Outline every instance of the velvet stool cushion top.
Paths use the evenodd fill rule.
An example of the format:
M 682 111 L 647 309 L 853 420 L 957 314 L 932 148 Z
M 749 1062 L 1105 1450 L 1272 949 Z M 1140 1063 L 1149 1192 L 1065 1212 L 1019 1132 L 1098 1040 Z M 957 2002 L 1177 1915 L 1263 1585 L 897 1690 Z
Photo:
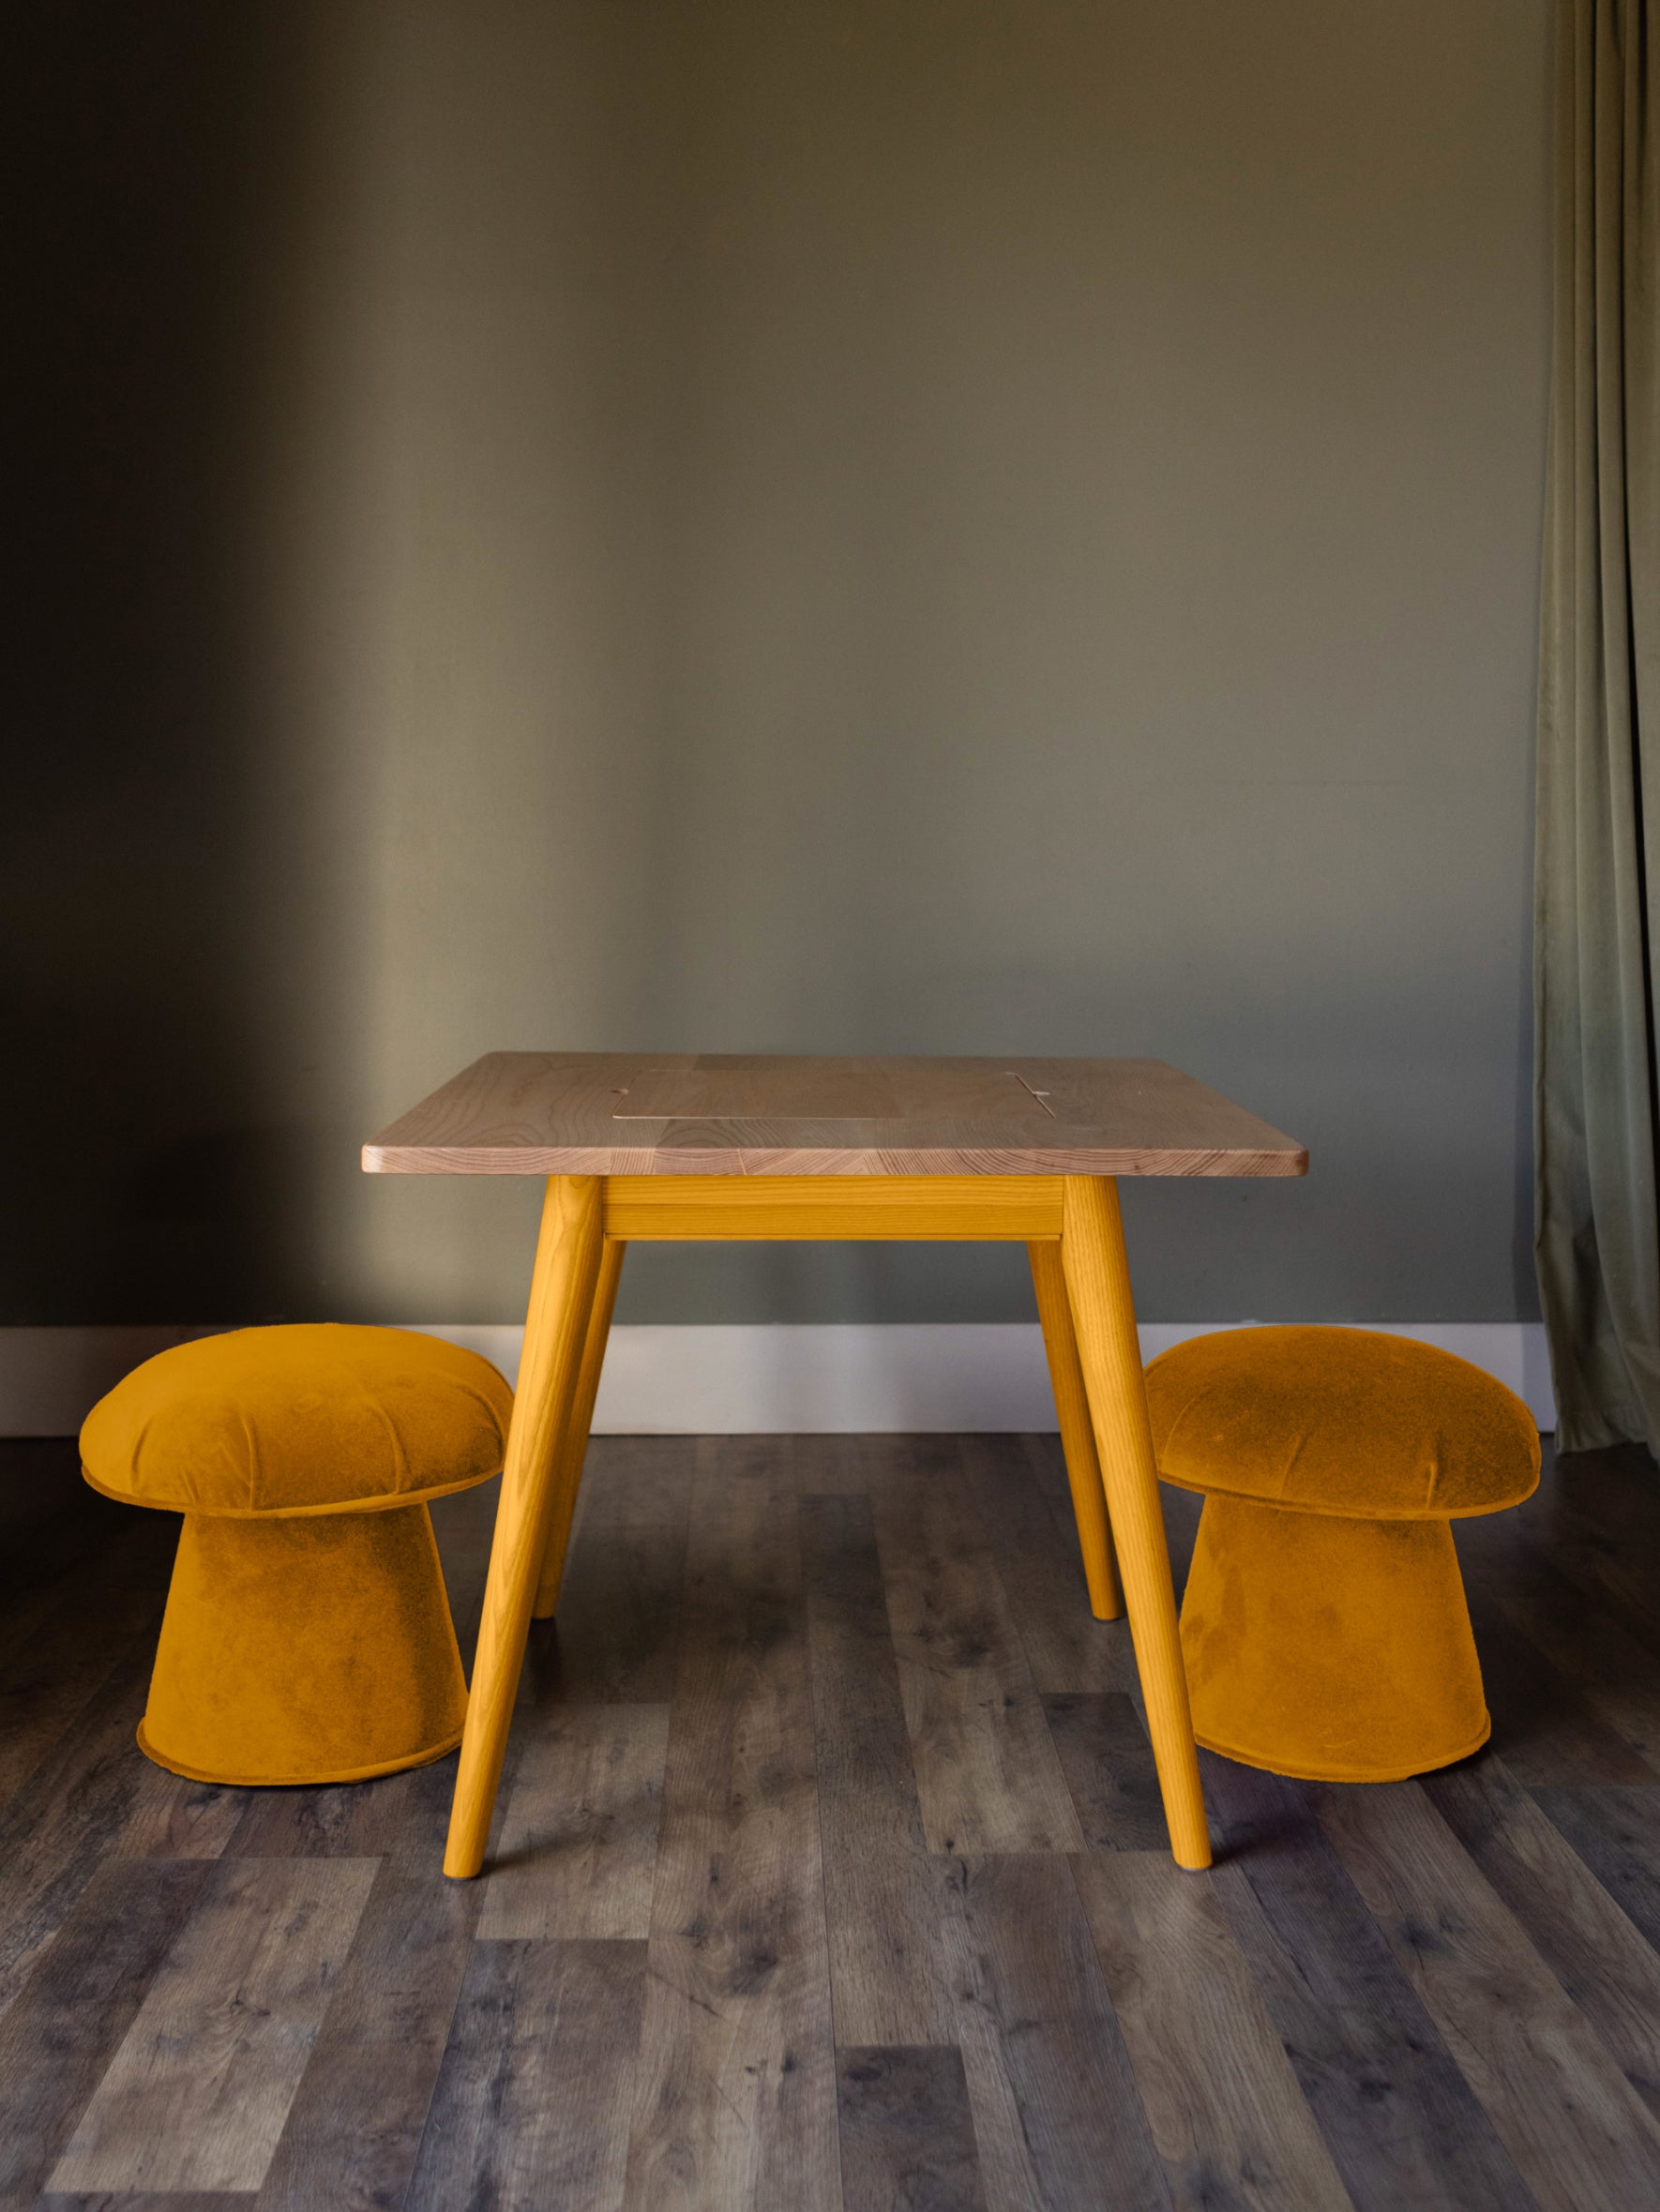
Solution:
M 460 1741 L 467 1694 L 426 1500 L 483 1482 L 501 1468 L 513 1395 L 502 1377 L 480 1356 L 415 1332 L 337 1324 L 242 1330 L 174 1347 L 136 1369 L 92 1410 L 81 1435 L 83 1473 L 93 1487 L 127 1502 L 181 1512 L 185 1519 L 139 1743 L 158 1765 L 197 1779 L 254 1785 L 355 1781 L 440 1757 Z
M 1285 1775 L 1336 1781 L 1391 1781 L 1445 1765 L 1476 1750 L 1491 1731 L 1449 1520 L 1517 1505 L 1537 1486 L 1540 1460 L 1537 1429 L 1522 1402 L 1486 1373 L 1431 1346 L 1366 1331 L 1321 1327 L 1268 1327 L 1220 1332 L 1174 1347 L 1147 1368 L 1149 1413 L 1161 1478 L 1206 1496 L 1180 1623 L 1197 1738 L 1210 1750 Z
M 137 1367 L 92 1410 L 80 1435 L 83 1470 L 91 1485 L 126 1501 L 190 1513 L 242 1517 L 324 1514 L 399 1507 L 471 1486 L 501 1469 L 512 1397 L 501 1375 L 480 1355 L 416 1332 L 334 1323 L 242 1329 L 173 1347 Z

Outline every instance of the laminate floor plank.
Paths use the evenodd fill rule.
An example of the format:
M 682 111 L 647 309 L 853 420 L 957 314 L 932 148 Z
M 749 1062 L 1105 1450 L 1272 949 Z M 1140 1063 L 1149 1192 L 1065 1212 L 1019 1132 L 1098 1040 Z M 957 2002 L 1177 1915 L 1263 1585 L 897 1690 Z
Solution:
M 484 1940 L 571 1938 L 644 1940 L 649 1932 L 670 1708 L 667 1705 L 572 1705 L 543 1712 L 521 1748 L 485 1892 L 477 1934 Z
M 219 1860 L 210 1868 L 195 1909 L 168 1954 L 49 2179 L 54 2191 L 257 2189 L 264 2179 L 378 1867 L 372 1860 Z
M 989 1434 L 959 1440 L 968 1487 L 979 1527 L 990 1546 L 1034 1686 L 1040 1693 L 1122 1692 L 1137 1678 L 1127 1620 L 1097 1621 L 1092 1616 L 1058 1438 Z M 1042 1478 L 1045 1467 L 1057 1467 L 1064 1503 L 1057 1509 L 1053 1481 Z
M 1068 1863 L 1055 1854 L 942 1858 L 940 1872 L 947 1949 L 957 2004 L 957 2028 L 973 2114 L 981 2175 L 989 2212 L 1151 2212 L 1172 2202 Z
M 50 1609 L 87 1565 L 144 1523 L 146 1510 L 124 1506 L 95 1492 L 83 1481 L 77 1437 L 0 1437 L 0 1654 L 9 1648 L 30 1600 L 38 1597 Z
M 424 1843 L 442 1850 L 454 1787 L 456 1757 L 452 1754 L 428 1765 L 356 1783 L 238 1791 L 243 1812 L 225 1847 L 227 1856 L 253 1859 L 282 1858 L 375 1858 L 395 1853 L 415 1860 Z M 509 1787 L 521 1747 L 512 1744 L 505 1780 Z M 505 1806 L 497 1806 L 498 1828 Z
M 188 1782 L 149 1765 L 133 1743 L 171 1563 L 173 1524 L 100 1500 L 78 1482 L 73 1443 L 0 1452 L 0 1683 L 11 1682 L 13 1796 L 0 1811 L 0 2212 L 409 2212 L 548 2204 L 656 2212 L 1098 2212 L 1114 2204 L 1412 2212 L 1660 2211 L 1660 1474 L 1637 1452 L 1549 1460 L 1533 1500 L 1457 1530 L 1497 1727 L 1493 1752 L 1417 1783 L 1346 1790 L 1285 1782 L 1202 1755 L 1218 1866 L 1199 1877 L 1171 1869 L 1126 1633 L 1090 1620 L 1056 1437 L 594 1438 L 559 1618 L 533 1631 L 484 1878 L 451 1884 L 439 1873 L 456 1760 L 355 1786 L 249 1792 Z M 432 1509 L 462 1650 L 475 1634 L 499 1483 Z M 1163 1504 L 1179 1588 L 1202 1501 L 1171 1490 Z
M 1251 2212 L 1348 2212 L 1351 2204 L 1220 1903 L 1208 1881 L 1176 1868 L 1166 1852 L 1093 1854 L 1074 1860 L 1074 1873 L 1155 2144 L 1165 2162 L 1175 2204 L 1185 2212 L 1209 2212 L 1223 2205 Z
M 879 1471 L 887 1462 L 889 1439 L 855 1435 L 825 1433 L 798 1435 L 789 1439 L 797 1492 L 800 1498 L 837 1495 L 868 1496 L 873 1467 Z
M 1484 1548 L 1465 1559 L 1467 1584 L 1510 1622 L 1583 1697 L 1606 1725 L 1631 1746 L 1660 1779 L 1660 1655 L 1624 1626 L 1611 1609 L 1564 1574 L 1533 1541 L 1524 1540 L 1499 1550 Z
M 14 1581 L 0 1588 L 0 1681 L 4 1680 L 15 1664 L 18 1655 L 30 1653 L 52 1620 L 66 1605 L 66 1591 L 57 1579 Z
M 474 1947 L 405 2205 L 405 2212 L 455 2212 L 466 2205 L 500 2212 L 617 2212 L 623 2194 L 628 2116 L 634 2087 L 647 1970 L 643 1941 L 481 1941 Z
M 913 1437 L 900 1469 L 872 1488 L 872 1505 L 925 1833 L 934 1852 L 1070 1852 L 1083 1848 L 1083 1840 L 988 1541 L 978 1524 L 955 1438 Z
M 950 2041 L 951 2006 L 939 1949 L 936 1875 L 924 1832 L 869 1502 L 863 1492 L 804 1495 L 799 1509 L 807 1601 L 817 1785 L 835 2027 L 838 2043 L 851 2047 L 930 2046 Z
M 1660 1782 L 1660 1774 L 1602 1717 L 1573 1679 L 1559 1671 L 1532 1641 L 1519 1632 L 1479 1585 L 1469 1592 L 1471 1618 L 1492 1723 L 1492 1744 L 1517 1779 L 1527 1785 L 1621 1784 Z
M 404 2203 L 469 1960 L 480 1904 L 479 1886 L 435 1879 L 431 1856 L 414 1852 L 382 1859 L 256 2201 L 258 2212 L 379 2212 Z
M 1536 1541 L 1555 1564 L 1650 1647 L 1660 1652 L 1660 1534 L 1655 1533 L 1652 1499 L 1644 1501 L 1643 1485 L 1619 1467 L 1615 1454 L 1586 1452 L 1554 1458 L 1547 1482 L 1516 1513 L 1523 1539 Z
M 1642 1446 L 1629 1444 L 1557 1455 L 1552 1443 L 1550 1453 L 1553 1479 L 1523 1510 L 1543 1529 L 1550 1529 L 1569 1518 L 1598 1532 L 1610 1550 L 1651 1571 L 1644 1602 L 1653 1604 L 1652 1571 L 1660 1566 L 1660 1497 L 1656 1497 L 1655 1462 Z
M 838 2049 L 838 2061 L 839 2151 L 844 2212 L 988 2212 L 979 2172 L 977 2146 L 961 2056 L 956 2046 Z
M 1660 2177 L 1660 2127 L 1518 1925 L 1415 1783 L 1338 1792 L 1322 1787 L 1315 1797 L 1322 1825 L 1544 2212 L 1623 2212 L 1654 2200 Z
M 675 1678 L 696 1439 L 685 1437 L 593 1437 L 555 1622 L 534 1624 L 534 1662 L 538 1678 L 563 1701 L 605 1704 L 665 1704 L 671 1697 Z
M 1075 1548 L 1077 1542 L 1069 1482 L 1061 1437 L 1055 1433 L 1027 1433 L 1019 1439 L 1033 1482 L 1049 1505 L 1051 1518 L 1063 1534 L 1070 1537 Z M 1076 1562 L 1079 1587 L 1085 1588 L 1081 1561 Z
M 499 1498 L 499 1476 L 473 1489 L 431 1501 L 429 1508 L 463 1664 L 470 1677 Z
M 247 1791 L 174 1775 L 143 1760 L 128 1815 L 110 1848 L 121 1857 L 192 1859 L 217 1859 L 231 1843 L 246 1816 Z
M 1420 1999 L 1313 1816 L 1303 1786 L 1200 1753 L 1206 1801 L 1221 1848 L 1213 1882 L 1356 2212 L 1528 2212 L 1535 2202 Z
M 1530 1794 L 1656 1953 L 1660 1951 L 1660 1786 L 1641 1788 L 1544 1788 Z
M 1517 1922 L 1652 2112 L 1660 2117 L 1660 1958 L 1543 1811 L 1496 1757 L 1487 1757 L 1424 1779 L 1419 1787 Z
M 343 2208 L 399 2206 L 412 2168 L 488 1884 L 455 1884 L 439 1877 L 456 1768 L 453 1757 L 396 1776 L 324 1789 L 249 1792 L 245 1823 L 233 1839 L 232 1855 L 252 1858 L 379 1858 L 380 1867 L 258 2198 L 260 2212 L 306 2212 L 329 2183 Z M 493 1830 L 499 1833 L 521 1748 L 511 1744 Z
M 148 1802 L 150 1768 L 136 1746 L 135 1732 L 147 1698 L 150 1661 L 148 1651 L 133 1647 L 0 1814 L 0 2018 L 15 1996 L 44 1947 L 50 1943 L 104 1856 L 115 1846 L 133 1813 Z
M 1089 1695 L 1048 1695 L 1042 1700 L 1046 1718 L 1089 1850 L 1168 1851 L 1168 1832 L 1153 1753 L 1138 1708 L 1125 1693 L 1113 1693 Z
M 665 1774 L 636 2116 L 631 2133 L 625 2203 L 633 2207 L 721 2207 L 723 2212 L 835 2212 L 838 2202 L 835 2071 L 806 1621 L 793 1476 L 749 1439 L 702 1440 L 694 1487 L 683 1631 Z
M 248 2212 L 254 2200 L 245 2192 L 220 2191 L 122 2191 L 49 2192 L 35 2200 L 35 2212 Z
M 146 1514 L 145 1525 L 83 1569 L 79 1580 L 12 1650 L 0 1673 L 0 1806 L 12 1798 L 125 1659 L 142 1645 L 146 1671 L 159 1630 L 166 1576 L 178 1525 L 173 1515 Z
M 34 2204 L 77 2121 L 138 2012 L 152 1979 L 194 1908 L 208 1870 L 204 1863 L 182 1861 L 158 1867 L 108 1859 L 88 1881 L 64 1927 L 0 2025 L 0 2212 L 23 2212 Z

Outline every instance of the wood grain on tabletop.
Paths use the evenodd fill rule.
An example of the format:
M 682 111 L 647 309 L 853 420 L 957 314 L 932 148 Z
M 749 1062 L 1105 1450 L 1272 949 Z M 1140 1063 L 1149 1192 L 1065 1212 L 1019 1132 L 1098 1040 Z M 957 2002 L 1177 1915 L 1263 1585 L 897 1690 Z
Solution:
M 362 1163 L 370 1172 L 650 1175 L 1062 1175 L 1288 1176 L 1305 1173 L 1307 1154 L 1295 1139 L 1160 1061 L 1025 1058 L 836 1059 L 808 1057 L 502 1052 L 485 1055 L 366 1144 Z

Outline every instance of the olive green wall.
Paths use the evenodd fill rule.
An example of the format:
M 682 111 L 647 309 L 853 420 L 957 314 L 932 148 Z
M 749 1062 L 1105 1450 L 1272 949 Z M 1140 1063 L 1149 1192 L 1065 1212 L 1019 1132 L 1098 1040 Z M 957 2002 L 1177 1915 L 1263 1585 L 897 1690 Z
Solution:
M 2 1320 L 515 1317 L 535 1227 L 531 1185 L 365 1181 L 361 1136 L 490 1046 L 1143 1053 L 1170 1058 L 1309 1143 L 1307 1184 L 1149 1186 L 1132 1194 L 1131 1240 L 1146 1317 L 1504 1318 L 1532 1313 L 1526 1151 L 1531 717 L 1547 336 L 1547 0 L 390 0 L 238 7 L 35 9 L 8 70 L 34 217 L 23 739 L 0 865 L 21 1057 L 4 1106 L 14 1165 Z M 638 1253 L 624 1287 L 625 1319 L 1001 1318 L 1028 1311 L 1018 1255 L 845 1250 Z

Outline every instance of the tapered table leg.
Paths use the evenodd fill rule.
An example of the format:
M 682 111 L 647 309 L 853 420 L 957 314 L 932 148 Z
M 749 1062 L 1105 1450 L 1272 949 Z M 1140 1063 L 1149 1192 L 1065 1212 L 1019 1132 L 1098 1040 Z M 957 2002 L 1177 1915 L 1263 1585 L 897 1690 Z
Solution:
M 552 1482 L 553 1503 L 549 1535 L 533 1611 L 535 1618 L 551 1618 L 556 1609 L 626 1246 L 624 1240 L 604 1239 L 595 1294 L 570 1414 L 558 1452 Z
M 1105 1487 L 1171 1847 L 1177 1864 L 1196 1871 L 1211 1864 L 1211 1851 L 1190 1715 L 1116 1186 L 1109 1179 L 1066 1177 L 1064 1188 L 1062 1260 Z
M 1034 1241 L 1027 1245 L 1092 1611 L 1098 1619 L 1118 1619 L 1124 1611 L 1101 1473 L 1068 1302 L 1059 1241 Z
M 523 1345 L 445 1860 L 445 1873 L 459 1879 L 475 1875 L 482 1866 L 534 1600 L 546 1552 L 554 1502 L 552 1482 L 555 1457 L 569 1421 L 601 1261 L 601 1181 L 595 1176 L 549 1179 L 531 1289 Z

